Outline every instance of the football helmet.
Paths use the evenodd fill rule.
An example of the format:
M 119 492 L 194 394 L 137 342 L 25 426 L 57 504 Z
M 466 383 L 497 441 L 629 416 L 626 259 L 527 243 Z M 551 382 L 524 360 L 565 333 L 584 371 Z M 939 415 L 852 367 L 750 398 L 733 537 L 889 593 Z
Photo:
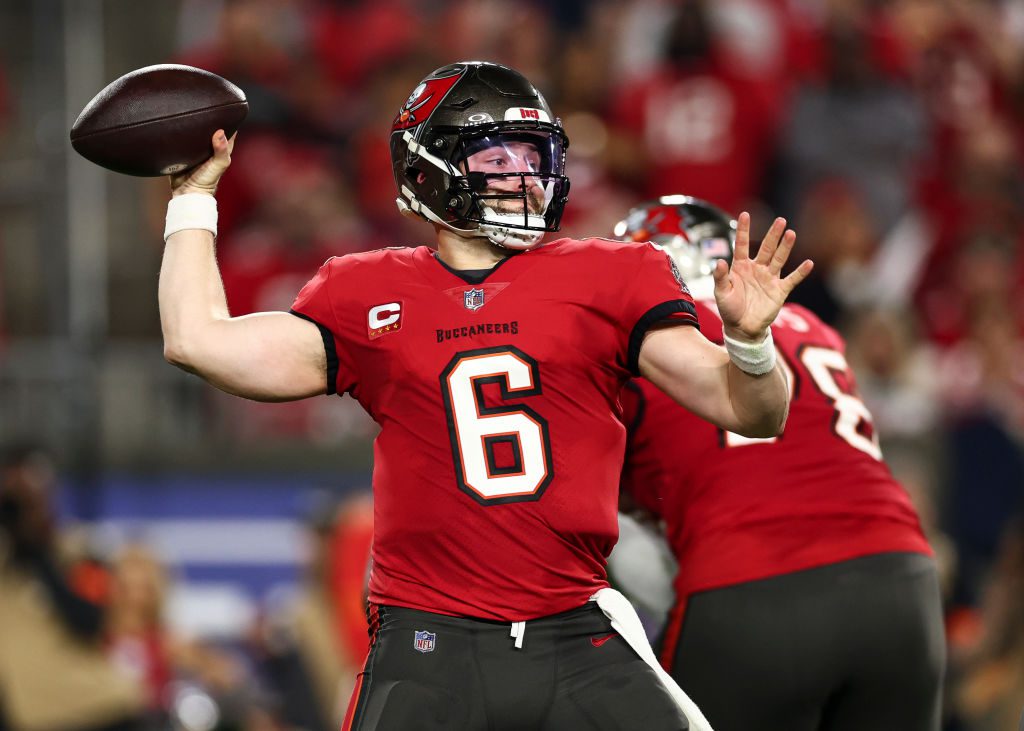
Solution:
M 670 195 L 634 206 L 614 228 L 614 236 L 622 241 L 654 242 L 669 254 L 694 297 L 698 299 L 712 298 L 714 290 L 713 273 L 717 260 L 722 259 L 731 264 L 735 242 L 736 221 L 722 210 L 705 201 L 685 195 Z
M 545 232 L 557 231 L 568 195 L 569 181 L 564 172 L 568 139 L 543 97 L 525 77 L 508 67 L 489 62 L 469 61 L 448 65 L 432 72 L 413 90 L 393 122 L 390 145 L 394 176 L 399 193 L 397 204 L 403 214 L 416 215 L 461 234 L 486 237 L 495 244 L 512 249 L 526 249 L 538 244 Z

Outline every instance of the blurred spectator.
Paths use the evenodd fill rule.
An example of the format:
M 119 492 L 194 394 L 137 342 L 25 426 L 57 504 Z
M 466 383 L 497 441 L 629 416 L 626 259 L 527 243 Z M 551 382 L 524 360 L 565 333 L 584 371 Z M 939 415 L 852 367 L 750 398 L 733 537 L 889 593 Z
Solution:
M 247 156 L 239 156 L 238 167 L 243 175 L 254 180 L 269 176 L 282 184 L 271 189 L 263 187 L 253 193 L 255 208 L 253 213 L 219 249 L 222 275 L 232 315 L 287 309 L 295 291 L 303 285 L 309 272 L 315 270 L 328 258 L 372 248 L 368 233 L 357 215 L 350 191 L 337 170 L 316 149 L 290 144 L 280 139 L 265 136 L 247 141 Z
M 976 124 L 962 132 L 955 145 L 951 163 L 934 172 L 922 188 L 922 198 L 930 223 L 932 243 L 918 291 L 917 300 L 928 335 L 941 345 L 951 345 L 964 337 L 979 299 L 998 301 L 1018 316 L 1024 313 L 1024 258 L 1020 254 L 1024 241 L 1024 175 L 1021 171 L 1020 147 L 1006 120 L 995 118 L 979 119 Z
M 943 606 L 948 607 L 951 601 L 958 570 L 958 557 L 956 545 L 948 533 L 940 525 L 939 505 L 940 493 L 939 476 L 942 462 L 934 457 L 935 449 L 921 449 L 919 444 L 909 443 L 897 443 L 884 448 L 885 459 L 894 477 L 907 492 L 920 519 L 921 527 L 934 553 Z
M 501 0 L 455 0 L 447 4 L 438 21 L 438 26 L 446 35 L 446 56 L 448 60 L 485 59 L 512 67 L 530 79 L 538 88 L 549 89 L 558 70 L 551 65 L 550 51 L 559 44 L 546 3 L 528 2 L 507 3 Z
M 884 448 L 887 441 L 894 440 L 922 443 L 933 437 L 940 417 L 935 354 L 917 338 L 914 314 L 910 311 L 870 307 L 855 312 L 843 329 L 848 335 L 847 359 L 857 376 L 862 398 L 872 414 Z
M 926 120 L 921 103 L 911 92 L 907 83 L 885 69 L 884 45 L 865 5 L 851 2 L 846 13 L 835 13 L 826 29 L 824 43 L 826 50 L 824 77 L 817 83 L 804 85 L 794 98 L 782 139 L 785 173 L 772 183 L 781 186 L 780 206 L 783 211 L 794 211 L 807 193 L 824 180 L 841 178 L 864 203 L 866 212 L 877 232 L 886 232 L 908 210 L 915 164 L 926 144 Z
M 241 648 L 222 646 L 210 639 L 187 638 L 173 642 L 174 680 L 166 690 L 172 728 L 188 731 L 226 731 L 276 729 L 271 720 L 272 700 L 267 696 L 259 682 L 251 658 Z
M 761 181 L 774 150 L 776 128 L 785 101 L 774 86 L 739 75 L 725 57 L 725 50 L 717 45 L 708 14 L 708 1 L 686 0 L 678 4 L 666 38 L 662 65 L 641 77 L 624 81 L 611 106 L 614 131 L 608 160 L 613 171 L 649 199 L 682 190 L 729 210 L 748 210 L 752 200 L 760 195 Z
M 109 661 L 102 646 L 105 619 L 102 607 L 76 593 L 66 559 L 61 552 L 52 504 L 55 470 L 46 452 L 35 447 L 11 448 L 0 466 L 0 628 L 0 697 L 10 731 L 63 731 L 126 730 L 139 728 L 145 699 L 141 688 Z
M 973 606 L 979 598 L 980 588 L 995 557 L 999 538 L 1009 519 L 1021 510 L 1024 481 L 1024 463 L 1019 444 L 1012 439 L 998 419 L 982 410 L 961 417 L 951 424 L 946 439 L 950 465 L 946 522 L 950 534 L 956 542 L 959 556 L 959 566 L 954 602 L 960 605 Z
M 111 568 L 112 582 L 107 615 L 107 652 L 118 666 L 146 690 L 147 712 L 150 727 L 165 726 L 168 719 L 167 690 L 173 678 L 173 671 L 163 617 L 166 587 L 166 579 L 163 568 L 148 549 L 140 545 L 131 545 L 120 548 Z
M 298 4 L 273 0 L 224 0 L 217 21 L 217 33 L 210 42 L 197 48 L 187 48 L 175 58 L 175 62 L 196 66 L 223 76 L 243 89 L 249 101 L 249 113 L 242 134 L 249 136 L 268 130 L 283 133 L 298 121 L 287 94 L 295 77 L 295 66 L 301 56 L 296 50 L 301 47 L 301 18 Z M 226 180 L 218 192 L 220 234 L 222 238 L 230 236 L 236 225 L 250 213 L 256 203 L 251 191 L 259 189 L 259 184 L 239 174 L 233 181 Z
M 409 94 L 408 79 L 418 77 L 424 68 L 429 68 L 443 62 L 426 52 L 418 49 L 410 49 L 408 54 L 385 66 L 373 69 L 366 79 L 366 89 L 360 94 L 361 106 L 358 121 L 345 154 L 347 176 L 351 183 L 359 216 L 377 235 L 384 245 L 396 245 L 401 242 L 422 240 L 423 231 L 408 218 L 395 216 L 397 194 L 391 165 L 389 132 L 391 123 Z
M 369 556 L 369 538 L 373 523 L 366 511 L 368 504 L 362 496 L 349 501 L 340 509 L 327 496 L 321 496 L 307 520 L 310 553 L 300 594 L 284 606 L 272 608 L 262 634 L 262 648 L 265 655 L 265 669 L 278 699 L 282 720 L 289 726 L 316 731 L 334 731 L 343 720 L 347 703 L 368 647 L 366 620 L 362 610 L 352 617 L 351 608 L 365 605 L 365 590 Z
M 406 0 L 377 0 L 370 2 L 364 0 L 353 2 L 313 2 L 306 14 L 306 26 L 310 41 L 319 64 L 338 87 L 353 92 L 364 90 L 376 69 L 406 55 L 410 48 L 426 42 L 423 31 L 429 20 L 425 15 L 423 6 Z
M 854 188 L 839 178 L 820 182 L 803 200 L 795 228 L 799 233 L 798 245 L 801 255 L 815 260 L 815 269 L 789 299 L 795 303 L 804 305 L 828 324 L 836 326 L 845 310 L 873 302 L 874 282 L 871 263 L 877 249 L 878 231 L 861 197 Z
M 974 298 L 969 313 L 969 328 L 964 339 L 946 351 L 942 358 L 940 371 L 946 408 L 954 419 L 981 413 L 989 415 L 1018 439 L 1024 439 L 1024 338 L 1019 317 L 996 290 Z M 984 269 L 994 265 L 982 261 L 985 254 L 978 251 L 977 260 Z
M 336 633 L 343 654 L 347 659 L 347 664 L 357 668 L 362 666 L 369 648 L 369 642 L 366 612 L 367 602 L 367 590 L 370 566 L 370 554 L 373 531 L 373 507 L 372 494 L 367 492 L 345 500 L 339 507 L 329 549 L 329 582 L 335 608 Z
M 932 147 L 941 158 L 960 131 L 990 117 L 1019 112 L 1019 98 L 1024 56 L 1024 45 L 1012 35 L 1014 3 L 962 1 L 938 3 L 919 0 L 898 0 L 880 4 L 882 20 L 899 49 L 901 66 L 911 77 L 936 127 Z
M 607 168 L 610 128 L 605 114 L 613 69 L 614 58 L 608 53 L 605 40 L 616 35 L 623 13 L 641 3 L 625 6 L 609 3 L 599 3 L 592 5 L 583 26 L 564 36 L 558 46 L 559 54 L 555 64 L 561 72 L 554 77 L 551 98 L 555 98 L 562 117 L 562 122 L 571 141 L 572 152 L 568 155 L 566 173 L 572 184 L 571 202 L 562 218 L 560 236 L 571 238 L 584 238 L 612 229 L 617 220 L 618 211 L 638 194 L 612 178 Z
M 1019 516 L 1004 533 L 991 577 L 987 580 L 980 610 L 980 630 L 977 637 L 967 646 L 953 649 L 951 657 L 951 703 L 957 721 L 970 731 L 1007 731 L 1018 728 L 1024 702 L 1024 521 Z

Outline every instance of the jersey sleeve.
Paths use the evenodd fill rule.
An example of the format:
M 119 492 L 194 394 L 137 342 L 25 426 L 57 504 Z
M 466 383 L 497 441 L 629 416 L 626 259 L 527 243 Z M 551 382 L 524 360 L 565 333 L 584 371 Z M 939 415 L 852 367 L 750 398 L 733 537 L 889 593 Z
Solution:
M 632 281 L 623 293 L 624 297 L 623 323 L 629 330 L 627 361 L 630 372 L 635 376 L 639 376 L 639 355 L 644 336 L 651 327 L 660 323 L 684 324 L 700 327 L 693 299 L 676 265 L 669 255 L 657 246 L 648 243 L 638 246 L 639 255 Z
M 337 316 L 334 289 L 337 285 L 337 274 L 335 270 L 340 260 L 333 257 L 323 264 L 315 275 L 299 292 L 290 309 L 291 314 L 311 322 L 318 327 L 324 344 L 327 361 L 327 394 L 350 392 L 356 385 L 356 367 L 341 336 L 343 329 Z

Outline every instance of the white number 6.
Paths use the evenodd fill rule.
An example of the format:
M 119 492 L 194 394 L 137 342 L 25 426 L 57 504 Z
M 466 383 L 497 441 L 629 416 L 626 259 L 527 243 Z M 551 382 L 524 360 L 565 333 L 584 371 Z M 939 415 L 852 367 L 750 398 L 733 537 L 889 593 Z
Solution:
M 524 405 L 486 407 L 481 390 L 485 383 L 498 383 L 503 400 L 540 395 L 541 389 L 537 362 L 512 345 L 461 352 L 455 355 L 441 374 L 440 382 L 452 448 L 456 479 L 460 488 L 480 503 L 487 505 L 538 499 L 554 476 L 547 421 L 528 406 Z M 512 465 L 499 466 L 495 458 L 495 446 L 507 442 L 513 454 Z

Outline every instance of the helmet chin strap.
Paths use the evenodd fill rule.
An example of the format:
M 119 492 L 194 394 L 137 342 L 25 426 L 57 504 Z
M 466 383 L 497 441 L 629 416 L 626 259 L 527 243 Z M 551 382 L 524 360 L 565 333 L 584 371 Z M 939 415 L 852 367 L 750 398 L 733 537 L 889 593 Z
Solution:
M 479 229 L 495 245 L 510 249 L 521 250 L 529 249 L 539 244 L 545 232 L 546 222 L 543 215 L 527 214 L 526 221 L 529 229 L 514 225 L 522 221 L 522 217 L 517 214 L 500 213 L 489 206 L 482 206 L 482 216 L 485 222 L 479 225 Z M 543 209 L 545 212 L 554 196 L 555 181 L 548 181 L 544 186 L 544 202 Z
M 542 230 L 525 229 L 515 225 L 523 220 L 519 214 L 502 214 L 487 206 L 483 206 L 483 223 L 479 224 L 477 230 L 488 238 L 495 245 L 510 249 L 521 250 L 532 248 L 538 244 L 544 235 L 545 219 L 541 216 L 531 214 L 527 215 L 527 224 Z
M 413 192 L 404 187 L 402 191 L 406 198 L 398 198 L 396 202 L 400 212 L 404 215 L 424 218 L 460 235 L 469 237 L 483 236 L 497 246 L 515 250 L 524 250 L 537 246 L 545 231 L 532 231 L 498 223 L 482 223 L 472 229 L 459 228 L 440 218 L 418 200 Z M 537 218 L 543 226 L 543 217 L 529 215 L 528 219 L 532 225 Z M 487 208 L 493 218 L 499 218 L 503 216 Z M 520 218 L 512 214 L 503 214 L 517 222 Z

